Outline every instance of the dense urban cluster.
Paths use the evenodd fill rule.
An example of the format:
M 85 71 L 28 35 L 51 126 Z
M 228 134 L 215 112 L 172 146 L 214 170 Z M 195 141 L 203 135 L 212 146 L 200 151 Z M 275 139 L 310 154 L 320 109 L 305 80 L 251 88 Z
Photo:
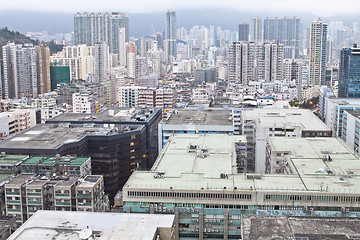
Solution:
M 9 42 L 1 47 L 0 90 L 0 239 L 295 239 L 357 239 L 360 235 L 360 157 L 359 146 L 360 124 L 360 46 L 360 24 L 356 22 L 349 26 L 340 21 L 324 22 L 319 18 L 307 25 L 299 17 L 254 17 L 234 27 L 235 31 L 216 26 L 177 26 L 176 11 L 166 11 L 163 29 L 157 32 L 152 25 L 149 35 L 137 38 L 130 35 L 129 16 L 118 12 L 101 13 L 79 12 L 74 14 L 74 32 L 55 34 L 28 32 L 27 36 L 37 40 L 38 44 Z M 50 53 L 50 43 L 64 46 L 61 51 Z

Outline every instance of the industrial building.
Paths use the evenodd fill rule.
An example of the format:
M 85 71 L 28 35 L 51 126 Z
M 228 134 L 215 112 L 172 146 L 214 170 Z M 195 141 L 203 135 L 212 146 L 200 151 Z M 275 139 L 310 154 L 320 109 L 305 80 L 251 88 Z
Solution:
M 10 240 L 20 240 L 24 239 L 28 240 L 51 239 L 96 239 L 103 240 L 107 239 L 132 240 L 171 240 L 175 239 L 175 219 L 174 215 L 160 215 L 138 214 L 114 213 L 82 212 L 39 211 L 37 211 L 33 216 L 8 238 Z
M 241 122 L 242 120 L 242 133 L 247 136 L 248 146 L 248 170 L 258 173 L 265 173 L 265 158 L 266 138 L 271 136 L 284 137 L 332 137 L 332 131 L 318 118 L 309 110 L 305 109 L 252 109 L 250 110 L 242 111 Z
M 178 222 L 180 239 L 240 239 L 242 234 L 241 227 L 241 216 L 246 215 L 334 217 L 360 217 L 359 176 L 360 158 L 345 146 L 340 140 L 326 137 L 309 138 L 289 137 L 274 137 L 270 139 L 271 152 L 277 157 L 285 156 L 290 170 L 288 174 L 261 174 L 238 173 L 236 161 L 236 149 L 241 151 L 241 147 L 236 146 L 236 142 L 246 143 L 245 136 L 216 134 L 202 135 L 188 135 L 174 135 L 164 148 L 153 167 L 150 171 L 135 171 L 124 186 L 123 191 L 124 211 L 139 213 L 174 213 Z M 276 158 L 269 161 L 276 163 Z

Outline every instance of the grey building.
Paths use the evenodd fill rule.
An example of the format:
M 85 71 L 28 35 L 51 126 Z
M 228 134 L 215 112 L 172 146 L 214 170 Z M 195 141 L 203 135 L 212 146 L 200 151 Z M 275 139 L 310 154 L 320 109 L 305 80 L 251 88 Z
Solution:
M 239 24 L 239 34 L 238 41 L 249 41 L 249 24 L 247 23 L 241 23 L 243 24 Z
M 125 28 L 125 38 L 127 43 L 129 40 L 129 19 L 125 14 L 117 12 L 107 13 L 76 13 L 74 16 L 74 33 L 75 45 L 84 44 L 89 46 L 93 46 L 102 42 L 107 42 L 110 49 L 110 53 L 119 53 L 119 32 L 121 28 Z

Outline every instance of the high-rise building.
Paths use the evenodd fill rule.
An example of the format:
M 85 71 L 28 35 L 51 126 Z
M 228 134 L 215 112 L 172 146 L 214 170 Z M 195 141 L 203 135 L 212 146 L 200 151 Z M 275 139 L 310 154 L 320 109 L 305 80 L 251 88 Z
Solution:
M 283 80 L 283 66 L 284 52 L 284 48 L 283 44 L 271 43 L 265 43 L 261 44 L 257 44 L 257 48 L 256 52 L 257 58 L 256 57 L 257 72 L 256 77 L 257 75 L 257 80 L 264 80 L 267 82 L 272 82 L 276 80 Z
M 231 84 L 235 83 L 239 83 L 247 85 L 248 82 L 255 80 L 255 60 L 256 44 L 251 42 L 235 42 L 230 46 L 229 57 L 230 58 L 229 65 L 229 81 Z
M 166 14 L 165 19 L 165 48 L 166 56 L 168 57 L 173 56 L 171 57 L 176 57 L 177 53 L 176 46 L 176 12 L 169 9 Z
M 63 83 L 70 83 L 70 70 L 69 66 L 63 66 L 57 63 L 51 63 L 50 68 L 51 86 L 51 91 L 54 91 L 57 87 L 58 84 Z
M 51 87 L 50 66 L 50 50 L 48 46 L 41 44 L 40 45 L 36 47 L 37 57 L 38 83 L 37 82 L 38 88 L 38 94 L 42 94 L 47 93 L 51 91 Z
M 360 48 L 355 44 L 353 48 L 345 48 L 341 50 L 340 67 L 339 93 L 339 97 L 344 98 L 349 98 L 347 97 L 356 98 L 360 98 L 360 88 L 359 90 L 360 82 Z
M 119 65 L 122 66 L 126 66 L 126 30 L 125 28 L 121 28 L 119 31 Z
M 99 83 L 101 83 L 105 81 L 106 76 L 107 72 L 109 69 L 109 48 L 107 44 L 108 43 L 103 42 L 99 44 L 96 44 L 94 48 L 95 68 L 95 73 L 94 82 Z
M 285 54 L 285 58 L 299 58 L 300 54 L 300 31 L 301 27 L 300 23 L 300 19 L 295 17 L 291 18 L 279 18 L 268 18 L 264 19 L 263 26 L 263 38 L 265 42 L 275 42 L 284 44 Z
M 4 81 L 4 98 L 14 98 L 16 99 L 24 97 L 36 97 L 38 93 L 37 82 L 37 59 L 36 48 L 32 44 L 18 45 L 13 43 L 9 43 L 2 47 L 3 55 Z
M 250 26 L 250 41 L 257 42 L 262 41 L 263 38 L 262 33 L 262 18 L 260 17 L 254 17 L 251 19 Z
M 249 41 L 249 24 L 247 23 L 241 23 L 243 24 L 239 24 L 239 34 L 238 41 Z
M 121 29 L 125 29 L 125 41 L 128 42 L 129 40 L 129 19 L 125 14 L 117 12 L 109 13 L 88 13 L 76 13 L 74 16 L 74 31 L 75 45 L 84 44 L 89 46 L 93 46 L 102 42 L 107 42 L 111 53 L 119 54 L 120 50 L 119 48 L 120 36 Z
M 326 65 L 327 59 L 326 61 L 327 56 L 326 52 L 327 48 L 327 24 L 322 21 L 319 19 L 311 24 L 310 41 L 310 60 L 309 75 L 309 79 L 308 84 L 313 85 L 323 85 L 325 82 L 325 71 Z

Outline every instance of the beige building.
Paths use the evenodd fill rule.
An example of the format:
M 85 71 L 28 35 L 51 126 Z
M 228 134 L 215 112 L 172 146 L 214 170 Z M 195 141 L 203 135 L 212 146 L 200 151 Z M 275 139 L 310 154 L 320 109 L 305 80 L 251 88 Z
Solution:
M 40 44 L 40 45 L 36 47 L 37 57 L 37 69 L 38 73 L 37 75 L 38 81 L 37 85 L 38 89 L 38 94 L 42 94 L 46 93 L 51 92 L 51 88 L 50 69 L 50 51 L 49 47 L 43 44 Z

